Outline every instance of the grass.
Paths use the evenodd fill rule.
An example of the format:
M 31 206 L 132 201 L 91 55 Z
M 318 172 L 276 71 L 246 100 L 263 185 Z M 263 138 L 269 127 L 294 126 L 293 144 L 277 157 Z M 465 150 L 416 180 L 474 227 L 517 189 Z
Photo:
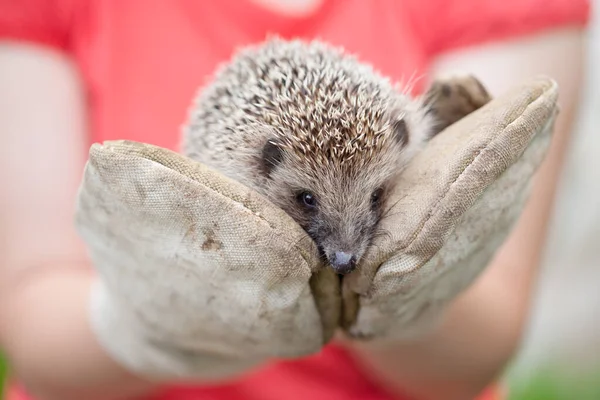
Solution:
M 533 378 L 520 382 L 518 379 L 510 385 L 510 393 L 507 400 L 600 400 L 600 371 L 593 370 L 584 375 L 580 373 L 575 376 L 564 373 L 559 373 L 555 370 L 540 370 Z
M 6 361 L 4 359 L 0 353 L 0 400 L 4 398 L 4 385 L 6 377 L 7 369 Z

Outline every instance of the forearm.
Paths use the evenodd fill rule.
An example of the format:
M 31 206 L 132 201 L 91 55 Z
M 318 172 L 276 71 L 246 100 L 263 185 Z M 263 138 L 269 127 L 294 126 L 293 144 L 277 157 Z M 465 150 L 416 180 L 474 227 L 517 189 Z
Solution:
M 115 395 L 134 393 L 146 390 L 150 385 L 139 381 L 110 360 L 96 342 L 89 328 L 87 310 L 89 288 L 92 278 L 91 269 L 82 264 L 63 260 L 86 259 L 86 251 L 73 226 L 74 203 L 86 159 L 87 139 L 87 112 L 84 86 L 74 62 L 63 54 L 20 42 L 1 42 L 0 48 L 0 133 L 4 145 L 0 147 L 0 180 L 6 189 L 0 197 L 0 348 L 9 358 L 12 375 L 27 386 L 37 398 L 54 400 L 109 399 Z M 42 260 L 59 260 L 46 263 Z
M 499 282 L 488 276 L 483 276 L 479 282 L 459 297 L 447 311 L 442 322 L 437 329 L 426 336 L 410 341 L 389 343 L 354 343 L 351 348 L 358 361 L 372 378 L 391 390 L 411 395 L 420 400 L 436 400 L 440 398 L 451 400 L 473 399 L 502 373 L 503 369 L 514 353 L 519 343 L 523 321 L 520 311 L 523 307 L 519 298 L 511 296 L 512 289 L 504 282 Z
M 152 385 L 133 376 L 110 359 L 97 343 L 88 325 L 88 294 L 92 278 L 91 270 L 75 265 L 64 265 L 57 267 L 47 265 L 41 268 L 25 271 L 13 285 L 0 296 L 0 346 L 9 358 L 12 373 L 19 379 L 36 398 L 47 400 L 116 399 L 143 393 L 151 389 Z

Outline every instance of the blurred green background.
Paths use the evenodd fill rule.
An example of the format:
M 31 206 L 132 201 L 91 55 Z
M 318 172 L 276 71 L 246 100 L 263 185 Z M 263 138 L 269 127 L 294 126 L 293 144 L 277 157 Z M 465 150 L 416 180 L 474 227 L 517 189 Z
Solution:
M 1 400 L 4 396 L 3 397 L 4 390 L 4 384 L 6 373 L 6 363 L 2 355 L 0 353 L 0 398 Z
M 521 377 L 516 377 L 510 380 L 510 392 L 507 400 L 600 400 L 600 369 L 591 369 L 585 372 L 579 371 L 576 373 L 565 371 L 562 367 L 550 368 L 539 367 L 540 369 L 532 372 L 534 373 L 527 378 Z

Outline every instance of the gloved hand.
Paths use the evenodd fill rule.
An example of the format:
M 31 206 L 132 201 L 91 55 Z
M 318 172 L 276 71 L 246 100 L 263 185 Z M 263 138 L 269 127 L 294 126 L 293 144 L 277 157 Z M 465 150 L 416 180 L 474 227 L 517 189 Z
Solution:
M 557 88 L 553 81 L 540 78 L 520 86 L 449 127 L 431 142 L 402 175 L 396 196 L 398 202 L 381 224 L 391 235 L 380 237 L 360 269 L 343 279 L 343 305 L 340 300 L 338 280 L 329 268 L 322 268 L 315 245 L 293 220 L 253 191 L 177 154 L 152 146 L 128 142 L 110 142 L 92 147 L 80 193 L 77 223 L 99 277 L 92 299 L 91 322 L 99 341 L 115 359 L 139 374 L 161 380 L 226 378 L 273 358 L 302 356 L 319 350 L 330 339 L 339 323 L 354 337 L 382 338 L 419 334 L 443 312 L 444 307 L 476 278 L 504 239 L 522 209 L 531 178 L 547 150 L 556 106 Z
M 360 269 L 345 278 L 342 289 L 344 305 L 343 325 L 351 337 L 367 339 L 382 338 L 405 338 L 419 335 L 432 328 L 450 302 L 461 292 L 469 286 L 487 265 L 510 231 L 521 212 L 528 196 L 533 175 L 543 159 L 549 146 L 557 104 L 557 84 L 550 79 L 539 77 L 516 87 L 450 126 L 433 139 L 402 174 L 399 186 L 391 201 L 394 206 L 382 222 L 382 228 L 390 233 L 378 238 Z
M 303 356 L 319 350 L 332 336 L 339 319 L 340 302 L 338 281 L 331 270 L 321 268 L 317 250 L 302 229 L 286 214 L 249 189 L 173 152 L 145 144 L 118 141 L 93 145 L 79 193 L 76 223 L 80 233 L 87 245 L 98 276 L 91 298 L 90 316 L 92 328 L 101 344 L 115 360 L 141 376 L 161 381 L 184 379 L 222 379 L 238 374 L 271 358 Z

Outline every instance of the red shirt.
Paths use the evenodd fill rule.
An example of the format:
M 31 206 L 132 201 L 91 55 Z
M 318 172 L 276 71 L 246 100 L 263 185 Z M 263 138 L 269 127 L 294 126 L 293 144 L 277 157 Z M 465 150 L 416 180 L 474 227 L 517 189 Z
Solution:
M 340 45 L 372 64 L 381 72 L 397 80 L 424 75 L 433 57 L 442 52 L 468 45 L 525 34 L 560 25 L 586 23 L 589 12 L 589 0 L 326 0 L 318 10 L 306 17 L 282 16 L 245 0 L 202 1 L 198 0 L 0 0 L 0 38 L 11 38 L 35 43 L 67 53 L 76 63 L 86 84 L 91 120 L 90 141 L 95 142 L 113 139 L 129 139 L 177 149 L 181 124 L 186 120 L 188 108 L 198 87 L 210 78 L 217 64 L 227 60 L 236 48 L 263 40 L 268 33 L 275 33 L 284 37 L 319 38 L 336 45 Z M 231 384 L 215 387 L 167 389 L 152 400 L 182 399 L 238 400 L 293 400 L 307 397 L 313 400 L 398 400 L 368 379 L 348 353 L 331 344 L 321 354 L 300 360 L 278 363 Z M 8 400 L 24 399 L 15 388 Z

